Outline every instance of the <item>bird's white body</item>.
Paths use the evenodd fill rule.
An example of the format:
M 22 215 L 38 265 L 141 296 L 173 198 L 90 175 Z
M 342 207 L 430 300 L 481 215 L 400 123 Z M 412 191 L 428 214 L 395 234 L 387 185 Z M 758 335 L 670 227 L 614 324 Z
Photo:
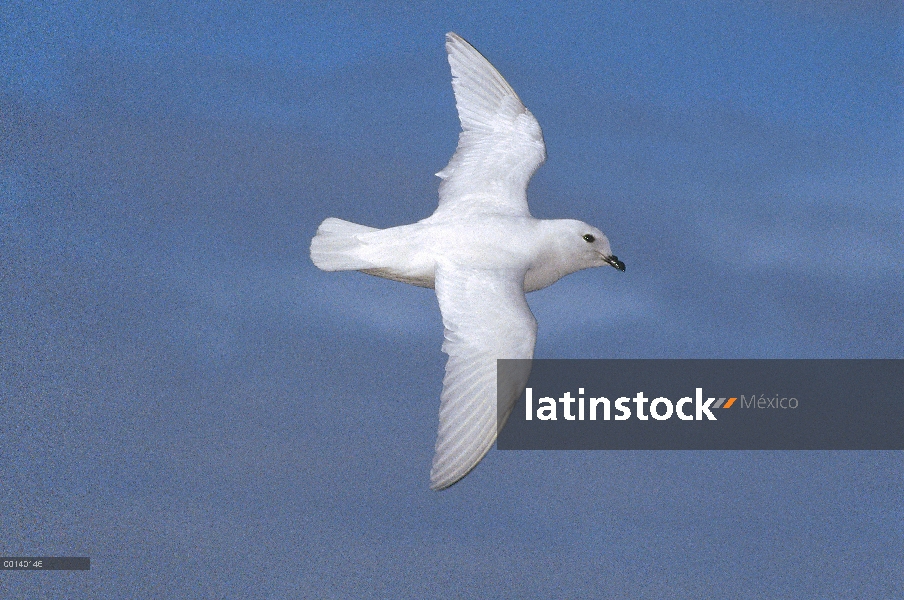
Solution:
M 486 215 L 476 222 L 469 219 L 439 218 L 431 217 L 413 224 L 385 229 L 361 228 L 354 238 L 356 243 L 346 246 L 345 254 L 349 267 L 369 274 L 426 288 L 435 288 L 436 263 L 442 258 L 464 267 L 487 268 L 515 268 L 524 271 L 524 292 L 530 292 L 545 288 L 564 276 L 581 269 L 606 264 L 602 258 L 610 255 L 608 242 L 601 232 L 578 221 L 568 220 L 541 220 L 528 216 Z M 572 230 L 599 237 L 599 248 L 586 248 L 586 262 L 575 262 L 572 245 L 564 244 Z M 347 226 L 362 227 L 336 219 L 328 219 L 322 227 L 311 250 L 316 264 L 320 262 L 318 244 L 328 239 L 330 227 L 338 222 Z
M 441 398 L 438 437 L 431 475 L 431 488 L 441 490 L 457 482 L 479 463 L 495 441 L 498 423 L 504 422 L 527 376 L 527 370 L 502 387 L 497 399 L 496 359 L 532 359 L 537 327 L 523 294 L 547 287 L 562 277 L 585 268 L 609 265 L 624 271 L 624 264 L 612 255 L 607 237 L 596 228 L 576 220 L 537 220 L 528 211 L 526 191 L 531 176 L 547 157 L 540 126 L 499 72 L 469 44 L 454 33 L 448 33 L 446 43 L 462 130 L 457 150 L 447 166 L 437 174 L 441 179 L 438 208 L 431 216 L 416 223 L 381 230 L 334 218 L 324 220 L 311 243 L 311 257 L 316 266 L 327 271 L 352 270 L 436 290 L 445 329 L 443 351 L 449 355 Z

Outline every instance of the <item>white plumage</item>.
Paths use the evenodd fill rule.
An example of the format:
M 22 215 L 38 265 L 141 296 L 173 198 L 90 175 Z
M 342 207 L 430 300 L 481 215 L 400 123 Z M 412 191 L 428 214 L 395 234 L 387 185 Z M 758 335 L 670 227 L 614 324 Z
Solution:
M 440 184 L 438 214 L 449 212 L 459 214 L 487 212 L 517 216 L 529 216 L 526 194 L 527 185 L 533 174 L 547 157 L 540 127 L 533 115 L 524 106 L 514 91 L 494 67 L 468 43 L 456 34 L 448 33 L 446 46 L 453 79 L 452 83 L 462 128 L 457 149 L 447 166 L 436 175 L 445 180 Z
M 536 220 L 529 214 L 526 191 L 531 176 L 546 158 L 545 147 L 540 126 L 499 72 L 464 39 L 450 32 L 446 44 L 462 130 L 457 149 L 447 166 L 440 173 L 439 206 L 431 216 L 414 224 L 380 230 L 329 217 L 321 224 L 311 244 L 311 257 L 316 266 L 326 271 L 353 270 L 436 290 L 445 330 L 442 350 L 448 354 L 439 414 L 439 430 L 431 474 L 431 489 L 444 489 L 461 479 L 480 462 L 495 441 L 498 422 L 506 419 L 528 372 L 503 386 L 505 396 L 497 406 L 496 360 L 503 358 L 532 359 L 538 326 L 527 304 L 524 292 L 538 290 L 579 269 L 608 265 L 623 271 L 625 266 L 612 254 L 608 240 L 598 229 L 576 220 Z

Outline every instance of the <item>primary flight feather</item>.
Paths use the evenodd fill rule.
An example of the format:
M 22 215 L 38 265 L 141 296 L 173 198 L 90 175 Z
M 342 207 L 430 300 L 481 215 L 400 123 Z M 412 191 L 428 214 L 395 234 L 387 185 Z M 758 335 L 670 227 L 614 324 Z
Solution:
M 496 359 L 532 359 L 538 325 L 526 302 L 525 293 L 547 287 L 562 277 L 585 268 L 608 265 L 624 272 L 625 266 L 611 251 L 609 241 L 600 230 L 576 220 L 537 220 L 529 214 L 526 192 L 530 178 L 547 156 L 540 126 L 499 72 L 463 38 L 452 32 L 445 37 L 458 113 L 462 127 L 456 151 L 446 167 L 437 174 L 441 179 L 438 208 L 431 216 L 417 223 L 380 230 L 329 217 L 321 224 L 310 246 L 313 264 L 326 271 L 353 270 L 436 290 L 445 331 L 442 349 L 448 355 L 441 397 L 438 435 L 431 473 L 431 489 L 442 490 L 459 481 L 481 461 L 496 440 L 497 420 L 507 419 L 521 382 L 512 382 L 497 406 Z

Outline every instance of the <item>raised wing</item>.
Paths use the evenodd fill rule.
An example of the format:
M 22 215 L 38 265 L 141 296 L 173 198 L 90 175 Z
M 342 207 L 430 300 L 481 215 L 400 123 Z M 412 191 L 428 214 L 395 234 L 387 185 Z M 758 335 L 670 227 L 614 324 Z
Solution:
M 513 269 L 479 269 L 459 267 L 448 262 L 441 262 L 436 268 L 435 287 L 445 329 L 445 339 L 442 349 L 448 355 L 441 399 L 438 435 L 431 473 L 431 489 L 439 490 L 449 487 L 470 472 L 489 451 L 497 436 L 497 391 L 496 360 L 501 358 L 532 359 L 536 336 L 537 324 L 527 304 L 523 289 L 524 271 Z M 528 375 L 524 372 L 521 380 L 509 382 L 508 389 L 499 407 L 499 419 L 506 419 Z
M 435 214 L 489 213 L 522 216 L 529 215 L 526 192 L 529 179 L 546 158 L 545 146 L 539 124 L 498 71 L 475 48 L 451 31 L 447 34 L 446 48 L 453 78 L 452 83 L 462 129 L 456 151 L 447 166 L 436 175 L 443 179 L 439 191 L 439 206 Z

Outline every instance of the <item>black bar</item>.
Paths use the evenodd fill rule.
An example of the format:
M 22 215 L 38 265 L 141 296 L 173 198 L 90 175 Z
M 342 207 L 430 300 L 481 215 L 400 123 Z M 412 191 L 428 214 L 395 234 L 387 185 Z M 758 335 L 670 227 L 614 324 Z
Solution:
M 90 570 L 90 557 L 0 557 L 0 570 Z

